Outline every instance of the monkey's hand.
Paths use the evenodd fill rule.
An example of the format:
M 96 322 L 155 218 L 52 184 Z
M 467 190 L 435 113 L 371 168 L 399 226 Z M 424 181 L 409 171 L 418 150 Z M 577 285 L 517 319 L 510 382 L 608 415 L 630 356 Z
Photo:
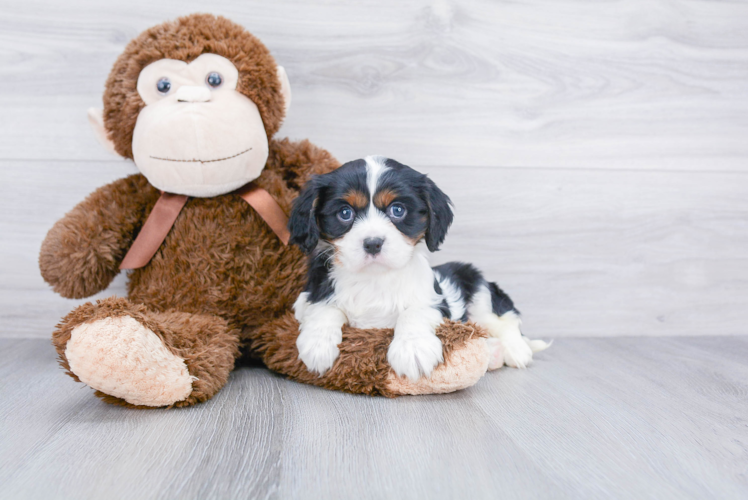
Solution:
M 58 293 L 67 298 L 84 298 L 104 290 L 119 272 L 119 264 L 132 243 L 136 232 L 143 224 L 147 214 L 159 197 L 159 192 L 149 184 L 142 175 L 136 174 L 116 181 L 96 190 L 61 219 L 51 228 L 42 244 L 38 261 L 43 279 Z

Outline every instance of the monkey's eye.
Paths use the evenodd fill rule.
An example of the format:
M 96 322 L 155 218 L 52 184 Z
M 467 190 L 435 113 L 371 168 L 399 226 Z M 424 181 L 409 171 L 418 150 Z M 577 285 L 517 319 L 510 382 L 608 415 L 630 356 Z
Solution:
M 338 219 L 342 221 L 343 222 L 350 222 L 353 218 L 354 216 L 354 212 L 352 208 L 348 206 L 343 206 L 339 211 L 337 215 Z
M 216 72 L 212 72 L 207 75 L 206 79 L 206 83 L 211 87 L 215 88 L 219 87 L 222 83 L 223 82 L 222 78 L 220 74 Z
M 404 218 L 407 213 L 405 206 L 400 203 L 394 203 L 390 205 L 387 212 L 390 217 L 396 220 L 400 220 L 400 219 Z
M 171 83 L 169 79 L 164 77 L 157 81 L 157 88 L 158 92 L 165 95 L 166 94 L 170 91 L 171 87 Z

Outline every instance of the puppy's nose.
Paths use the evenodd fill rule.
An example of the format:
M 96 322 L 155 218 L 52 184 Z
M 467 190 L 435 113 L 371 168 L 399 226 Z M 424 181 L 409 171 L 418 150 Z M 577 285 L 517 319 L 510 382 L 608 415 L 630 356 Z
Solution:
M 371 255 L 375 255 L 379 253 L 385 240 L 382 238 L 366 238 L 363 243 L 364 248 L 366 252 Z

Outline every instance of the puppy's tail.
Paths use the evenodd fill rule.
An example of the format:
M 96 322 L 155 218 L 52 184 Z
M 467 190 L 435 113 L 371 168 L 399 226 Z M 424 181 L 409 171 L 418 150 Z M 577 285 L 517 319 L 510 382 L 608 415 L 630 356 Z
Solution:
M 548 343 L 542 340 L 532 340 L 524 336 L 523 335 L 523 339 L 528 345 L 531 349 L 533 353 L 536 353 L 544 350 L 550 347 L 553 343 L 553 341 L 549 342 Z

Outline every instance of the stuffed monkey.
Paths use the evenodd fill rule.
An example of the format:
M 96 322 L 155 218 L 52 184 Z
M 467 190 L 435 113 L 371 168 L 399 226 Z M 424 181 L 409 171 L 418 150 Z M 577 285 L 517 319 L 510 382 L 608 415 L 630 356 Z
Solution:
M 469 324 L 446 322 L 437 332 L 444 345 L 444 362 L 428 376 L 415 381 L 395 376 L 385 359 L 393 331 L 345 328 L 338 360 L 323 376 L 307 371 L 295 348 L 298 326 L 291 309 L 305 282 L 306 260 L 300 249 L 287 245 L 286 217 L 302 185 L 313 175 L 327 173 L 340 165 L 329 153 L 309 143 L 273 139 L 292 99 L 287 75 L 257 38 L 226 18 L 193 14 L 149 29 L 130 42 L 115 63 L 105 86 L 103 111 L 89 111 L 89 119 L 100 141 L 118 155 L 133 160 L 140 172 L 99 188 L 54 225 L 43 242 L 39 259 L 42 276 L 62 297 L 85 298 L 105 289 L 122 269 L 129 269 L 128 296 L 83 304 L 63 318 L 52 337 L 61 364 L 70 376 L 96 390 L 96 395 L 108 402 L 133 407 L 188 406 L 211 398 L 226 382 L 238 356 L 248 354 L 259 357 L 267 367 L 297 381 L 348 392 L 387 396 L 448 392 L 471 386 L 485 373 L 490 360 L 484 332 Z

